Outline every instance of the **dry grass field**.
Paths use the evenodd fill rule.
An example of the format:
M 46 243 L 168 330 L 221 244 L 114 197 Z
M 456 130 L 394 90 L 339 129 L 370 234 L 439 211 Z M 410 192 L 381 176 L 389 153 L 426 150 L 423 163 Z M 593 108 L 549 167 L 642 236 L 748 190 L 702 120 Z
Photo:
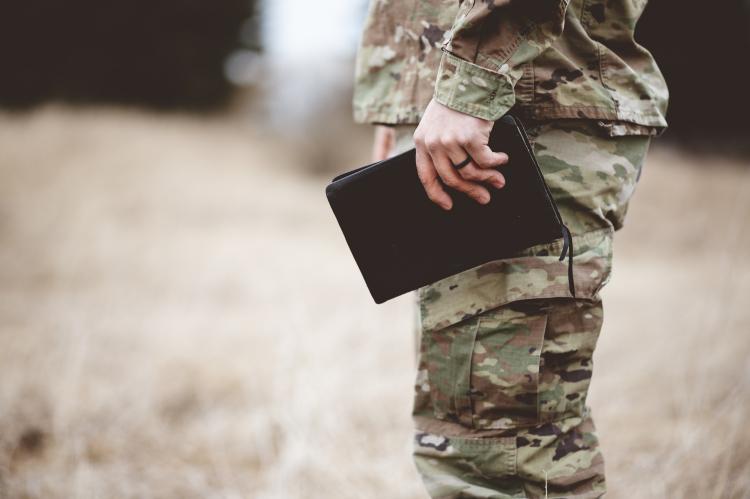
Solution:
M 423 498 L 422 488 L 410 462 L 410 410 L 413 369 L 413 297 L 407 296 L 378 307 L 372 304 L 323 197 L 324 178 L 295 167 L 295 152 L 239 118 L 147 114 L 134 111 L 49 107 L 25 114 L 0 114 L 0 496 L 10 498 Z M 624 230 L 617 235 L 615 275 L 604 293 L 607 318 L 597 354 L 591 401 L 602 439 L 612 498 L 750 498 L 750 168 L 734 160 L 692 155 L 662 146 L 652 150 Z

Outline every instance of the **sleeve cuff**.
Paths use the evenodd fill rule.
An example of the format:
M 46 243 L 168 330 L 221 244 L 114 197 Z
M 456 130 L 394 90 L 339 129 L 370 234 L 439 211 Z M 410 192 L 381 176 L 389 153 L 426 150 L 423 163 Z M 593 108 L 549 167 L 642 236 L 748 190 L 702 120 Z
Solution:
M 449 52 L 443 52 L 436 80 L 434 97 L 440 103 L 454 110 L 480 118 L 495 121 L 508 112 L 515 102 L 515 96 L 513 86 L 505 65 L 500 72 L 494 72 L 459 58 Z M 501 72 L 505 67 L 506 73 Z

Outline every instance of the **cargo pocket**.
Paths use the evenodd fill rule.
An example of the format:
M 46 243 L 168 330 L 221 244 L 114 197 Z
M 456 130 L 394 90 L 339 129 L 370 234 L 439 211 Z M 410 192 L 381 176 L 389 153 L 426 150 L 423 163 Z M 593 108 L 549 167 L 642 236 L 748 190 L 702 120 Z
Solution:
M 567 404 L 556 404 L 552 398 L 560 395 L 554 386 L 540 386 L 540 369 L 544 375 L 542 353 L 551 304 L 584 302 L 596 302 L 598 291 L 608 278 L 611 249 L 611 229 L 576 236 L 574 263 L 576 299 L 570 299 L 567 262 L 558 261 L 561 241 L 532 248 L 515 258 L 494 261 L 421 288 L 419 294 L 421 333 L 420 353 L 415 395 L 414 414 L 418 427 L 427 430 L 443 431 L 440 422 L 457 423 L 464 428 L 502 430 L 537 424 L 543 418 L 539 406 L 545 406 L 544 416 L 549 417 L 567 410 Z
M 584 412 L 585 403 L 593 371 L 593 355 L 602 324 L 603 312 L 601 301 L 578 301 L 576 302 L 560 302 L 550 309 L 542 356 L 539 390 L 539 417 L 542 422 L 551 422 L 566 418 L 581 417 Z
M 473 438 L 451 437 L 422 432 L 417 432 L 414 445 L 414 457 L 416 466 L 431 497 L 453 498 L 464 497 L 496 497 L 519 498 L 525 497 L 522 484 L 517 475 L 517 450 L 515 437 L 495 438 Z
M 470 390 L 469 380 L 475 340 L 479 323 L 479 317 L 475 317 L 442 329 L 423 333 L 423 366 L 429 387 L 429 402 L 435 417 L 442 420 L 459 423 L 468 427 L 472 426 Z
M 422 378 L 417 387 L 418 395 L 422 386 L 430 397 L 421 405 L 431 407 L 433 418 L 460 424 L 464 427 L 478 429 L 508 429 L 533 424 L 538 420 L 540 358 L 547 318 L 541 307 L 542 299 L 509 304 L 441 329 L 423 333 L 421 366 Z
M 536 424 L 538 420 L 540 369 L 541 355 L 547 321 L 541 299 L 509 304 L 480 316 L 473 348 L 469 383 L 472 409 L 472 427 L 478 429 L 503 429 Z

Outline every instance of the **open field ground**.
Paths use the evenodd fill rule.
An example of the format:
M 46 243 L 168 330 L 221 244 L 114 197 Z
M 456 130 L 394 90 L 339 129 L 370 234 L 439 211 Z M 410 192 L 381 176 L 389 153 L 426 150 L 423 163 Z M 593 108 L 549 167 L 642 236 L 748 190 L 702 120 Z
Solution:
M 53 107 L 24 114 L 0 114 L 0 497 L 17 498 L 422 498 L 423 491 L 410 462 L 410 411 L 413 370 L 412 296 L 374 307 L 322 196 L 325 179 L 296 168 L 294 150 L 277 148 L 277 140 L 232 117 L 201 118 L 106 109 L 81 110 Z M 604 292 L 606 319 L 597 354 L 590 401 L 602 439 L 612 498 L 750 498 L 750 167 L 734 160 L 698 156 L 662 146 L 652 150 L 624 230 L 617 236 L 614 278 Z M 357 131 L 340 142 L 362 144 Z

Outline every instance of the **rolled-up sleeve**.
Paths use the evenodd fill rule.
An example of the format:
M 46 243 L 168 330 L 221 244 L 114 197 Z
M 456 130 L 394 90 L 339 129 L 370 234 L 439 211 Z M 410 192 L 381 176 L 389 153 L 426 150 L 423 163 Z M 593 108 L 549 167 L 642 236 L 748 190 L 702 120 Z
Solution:
M 552 44 L 562 32 L 568 0 L 465 0 L 452 27 L 450 36 L 443 47 L 443 53 L 435 84 L 435 100 L 455 110 L 481 118 L 494 121 L 506 114 L 516 101 L 515 86 L 523 73 L 523 66 L 531 61 Z

